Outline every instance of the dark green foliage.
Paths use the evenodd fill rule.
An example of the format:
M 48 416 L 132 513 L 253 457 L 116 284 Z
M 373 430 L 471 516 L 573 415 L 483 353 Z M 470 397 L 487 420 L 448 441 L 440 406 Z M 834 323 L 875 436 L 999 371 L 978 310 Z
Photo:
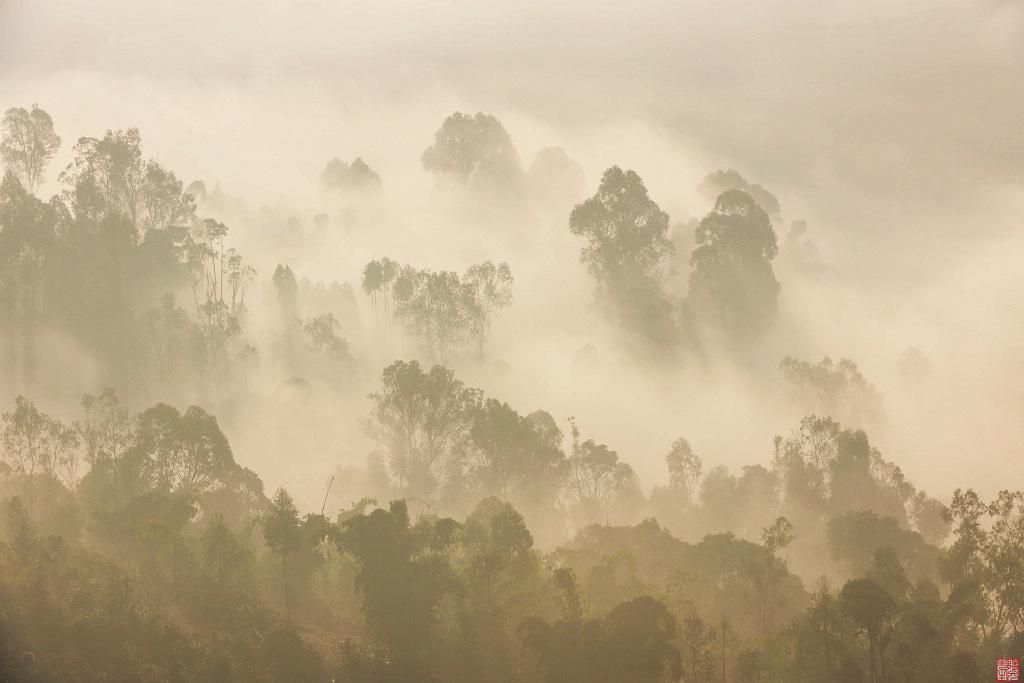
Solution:
M 534 616 L 523 622 L 520 631 L 525 647 L 535 651 L 545 674 L 545 680 L 551 683 L 565 683 L 577 681 L 655 683 L 668 680 L 678 680 L 682 673 L 681 653 L 674 643 L 677 636 L 677 620 L 661 602 L 650 596 L 640 596 L 617 605 L 602 619 L 582 619 L 574 607 L 579 603 L 578 588 L 571 573 L 557 574 L 560 589 L 565 596 L 562 618 L 552 624 Z
M 452 582 L 451 571 L 441 554 L 451 535 L 438 528 L 441 521 L 412 528 L 405 501 L 393 501 L 389 510 L 378 509 L 367 515 L 358 515 L 346 520 L 339 542 L 343 551 L 351 555 L 359 567 L 355 577 L 357 589 L 363 594 L 362 608 L 377 637 L 389 648 L 406 680 L 422 680 L 430 671 L 430 652 L 432 647 L 436 609 Z
M 919 533 L 901 527 L 895 518 L 882 517 L 868 510 L 852 510 L 829 520 L 826 529 L 829 548 L 833 558 L 845 562 L 853 574 L 861 575 L 868 571 L 875 555 L 881 548 L 889 548 L 901 562 L 905 563 L 910 577 L 937 577 L 940 552 L 925 542 Z

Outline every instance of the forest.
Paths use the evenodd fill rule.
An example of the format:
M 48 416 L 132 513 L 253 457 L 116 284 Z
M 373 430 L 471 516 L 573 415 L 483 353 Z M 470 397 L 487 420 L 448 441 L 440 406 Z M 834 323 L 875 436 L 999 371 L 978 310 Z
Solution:
M 529 29 L 535 42 L 510 46 L 486 31 L 492 12 L 458 9 L 479 32 L 460 53 L 427 14 L 405 9 L 423 25 L 406 33 L 368 9 L 352 12 L 346 47 L 338 47 L 329 10 L 303 5 L 277 16 L 259 2 L 252 13 L 192 8 L 194 26 L 144 24 L 155 40 L 132 58 L 116 97 L 91 70 L 116 42 L 90 53 L 63 22 L 54 20 L 51 59 L 0 73 L 0 290 L 0 682 L 533 683 L 976 683 L 1011 679 L 1024 650 L 1024 491 L 1020 485 L 1020 317 L 1019 176 L 999 170 L 999 192 L 972 187 L 982 168 L 956 156 L 975 138 L 947 136 L 955 175 L 911 142 L 940 124 L 926 117 L 897 133 L 849 113 L 841 132 L 871 141 L 893 134 L 907 145 L 869 147 L 870 164 L 812 125 L 831 105 L 824 85 L 820 112 L 794 87 L 778 87 L 802 106 L 795 125 L 824 150 L 811 161 L 793 161 L 791 132 L 750 110 L 726 122 L 712 101 L 754 76 L 697 70 L 683 105 L 660 80 L 663 64 L 602 28 L 604 7 L 579 28 L 579 51 L 600 34 L 602 56 L 567 77 L 537 27 L 564 20 L 556 11 Z M 631 79 L 657 86 L 680 117 L 599 114 L 649 103 Z M 3 22 L 33 20 L 26 4 L 0 5 L 0 67 L 20 49 Z M 331 89 L 354 96 L 371 114 L 322 114 Z M 683 156 L 664 131 L 687 127 L 707 144 Z M 58 62 L 82 58 L 55 86 L 28 88 Z M 999 148 L 978 142 L 990 161 L 1024 148 L 1017 126 Z M 156 44 L 176 55 L 175 75 L 152 77 Z M 361 58 L 362 78 L 326 66 L 348 50 Z M 410 50 L 397 65 L 372 60 L 389 39 Z M 642 7 L 622 24 L 627 35 L 661 16 Z M 436 82 L 407 65 L 428 44 Z M 965 201 L 965 237 L 952 237 L 953 201 Z M 202 46 L 225 16 L 236 36 Z M 248 46 L 249 32 L 275 24 L 276 37 Z M 504 100 L 468 64 L 509 88 Z M 306 60 L 331 78 L 305 82 Z M 166 78 L 182 87 L 172 99 L 155 84 Z M 900 96 L 924 97 L 907 78 Z M 149 16 L 125 10 L 125 26 Z M 969 92 L 958 79 L 938 89 Z M 731 120 L 737 140 L 720 143 Z M 686 118 L 703 106 L 711 119 Z

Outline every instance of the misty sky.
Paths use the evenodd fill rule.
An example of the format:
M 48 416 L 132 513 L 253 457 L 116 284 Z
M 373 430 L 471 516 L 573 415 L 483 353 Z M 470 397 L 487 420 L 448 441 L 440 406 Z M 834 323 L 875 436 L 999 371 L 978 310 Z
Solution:
M 916 422 L 892 442 L 930 438 L 938 458 L 982 451 L 988 477 L 1009 466 L 1023 476 L 1019 445 L 1006 447 L 1024 409 L 1022 268 L 1024 245 L 1024 2 L 1017 0 L 854 2 L 699 0 L 684 2 L 344 2 L 0 0 L 0 90 L 5 108 L 37 102 L 51 113 L 66 145 L 54 167 L 64 166 L 74 139 L 113 128 L 140 127 L 146 149 L 186 180 L 218 181 L 247 198 L 286 194 L 300 201 L 315 190 L 315 179 L 327 158 L 363 156 L 383 176 L 390 193 L 414 205 L 429 186 L 418 157 L 443 118 L 455 110 L 493 112 L 506 125 L 526 164 L 543 146 L 562 145 L 585 166 L 589 193 L 603 169 L 613 164 L 636 169 L 675 222 L 707 211 L 694 188 L 714 168 L 734 168 L 779 196 L 785 219 L 806 219 L 826 261 L 836 267 L 838 284 L 828 302 L 804 298 L 787 303 L 820 320 L 807 357 L 850 354 L 872 378 L 885 376 L 904 347 L 923 346 L 938 366 L 951 368 L 933 403 L 904 414 Z M 931 410 L 957 435 L 938 436 L 921 418 Z M 927 456 L 919 452 L 910 470 L 928 477 Z M 890 420 L 901 419 L 900 405 L 889 402 Z

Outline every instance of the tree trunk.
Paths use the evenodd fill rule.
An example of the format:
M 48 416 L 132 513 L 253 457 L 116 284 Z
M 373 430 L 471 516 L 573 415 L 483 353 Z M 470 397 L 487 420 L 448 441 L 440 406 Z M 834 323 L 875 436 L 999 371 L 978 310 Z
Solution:
M 289 603 L 287 580 L 286 561 L 286 554 L 282 554 L 283 585 L 284 587 L 284 596 L 286 608 L 286 612 L 289 620 L 291 622 L 290 601 Z

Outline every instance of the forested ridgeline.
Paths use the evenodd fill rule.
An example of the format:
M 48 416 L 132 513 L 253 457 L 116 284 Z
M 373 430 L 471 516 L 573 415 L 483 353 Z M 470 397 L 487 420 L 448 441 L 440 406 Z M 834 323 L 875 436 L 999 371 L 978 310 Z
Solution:
M 720 466 L 704 474 L 700 457 L 681 438 L 667 455 L 672 481 L 645 498 L 630 469 L 607 446 L 562 433 L 545 412 L 521 416 L 497 401 L 475 397 L 439 365 L 430 371 L 400 362 L 387 369 L 366 425 L 381 441 L 380 498 L 362 500 L 347 509 L 299 514 L 285 486 L 267 496 L 259 476 L 237 464 L 215 418 L 194 405 L 183 413 L 163 403 L 133 415 L 111 391 L 86 399 L 80 420 L 64 425 L 21 397 L 3 419 L 5 533 L 0 552 L 4 675 L 10 680 L 661 681 L 665 680 L 980 681 L 989 659 L 1021 649 L 1021 493 L 1005 493 L 989 503 L 959 490 L 948 507 L 916 491 L 869 443 L 863 431 L 844 430 L 830 418 L 808 417 L 789 437 L 777 439 L 772 467 L 748 466 L 736 477 Z M 534 534 L 572 539 L 541 550 Z
M 514 373 L 489 354 L 493 322 L 512 305 L 515 281 L 510 264 L 494 255 L 459 272 L 377 258 L 350 275 L 369 300 L 371 321 L 361 322 L 355 288 L 346 281 L 312 282 L 287 263 L 348 231 L 370 230 L 384 203 L 384 180 L 361 159 L 328 162 L 319 188 L 340 211 L 314 214 L 308 231 L 298 217 L 255 212 L 217 187 L 184 183 L 155 159 L 145 159 L 137 129 L 80 138 L 50 200 L 37 196 L 62 142 L 45 110 L 9 109 L 2 122 L 0 205 L 0 394 L 9 397 L 0 421 L 3 533 L 0 549 L 0 681 L 657 681 L 960 682 L 988 680 L 995 658 L 1019 656 L 1024 648 L 1024 495 L 1006 492 L 987 502 L 968 489 L 942 501 L 917 489 L 868 437 L 885 426 L 881 395 L 849 359 L 811 363 L 788 356 L 772 368 L 808 415 L 734 473 L 681 437 L 664 447 L 669 481 L 645 489 L 625 454 L 588 434 L 573 417 L 543 411 L 544 397 L 528 412 L 465 382 L 467 363 Z M 691 367 L 720 352 L 749 365 L 779 316 L 776 256 L 807 278 L 826 273 L 798 220 L 779 247 L 779 200 L 732 170 L 709 174 L 700 190 L 714 206 L 701 219 L 672 225 L 635 172 L 612 166 L 591 198 L 582 197 L 582 168 L 558 148 L 544 149 L 525 171 L 504 127 L 493 116 L 456 114 L 444 121 L 421 164 L 477 218 L 554 225 L 585 241 L 579 258 L 594 281 L 594 310 L 616 333 L 613 349 L 648 368 Z M 293 482 L 262 481 L 258 456 L 233 448 L 222 427 L 228 417 L 261 404 L 260 420 L 273 421 L 291 404 L 307 410 L 315 395 L 363 400 L 357 415 L 328 414 L 322 421 L 351 419 L 371 445 L 323 480 L 323 505 L 296 507 Z M 240 252 L 234 223 L 285 255 L 263 274 Z M 900 365 L 907 378 L 928 374 L 927 360 L 909 352 Z M 576 356 L 585 370 L 595 354 L 586 346 Z M 69 386 L 90 392 L 68 406 Z M 359 451 L 365 443 L 317 446 Z M 270 458 L 294 458 L 286 444 Z

